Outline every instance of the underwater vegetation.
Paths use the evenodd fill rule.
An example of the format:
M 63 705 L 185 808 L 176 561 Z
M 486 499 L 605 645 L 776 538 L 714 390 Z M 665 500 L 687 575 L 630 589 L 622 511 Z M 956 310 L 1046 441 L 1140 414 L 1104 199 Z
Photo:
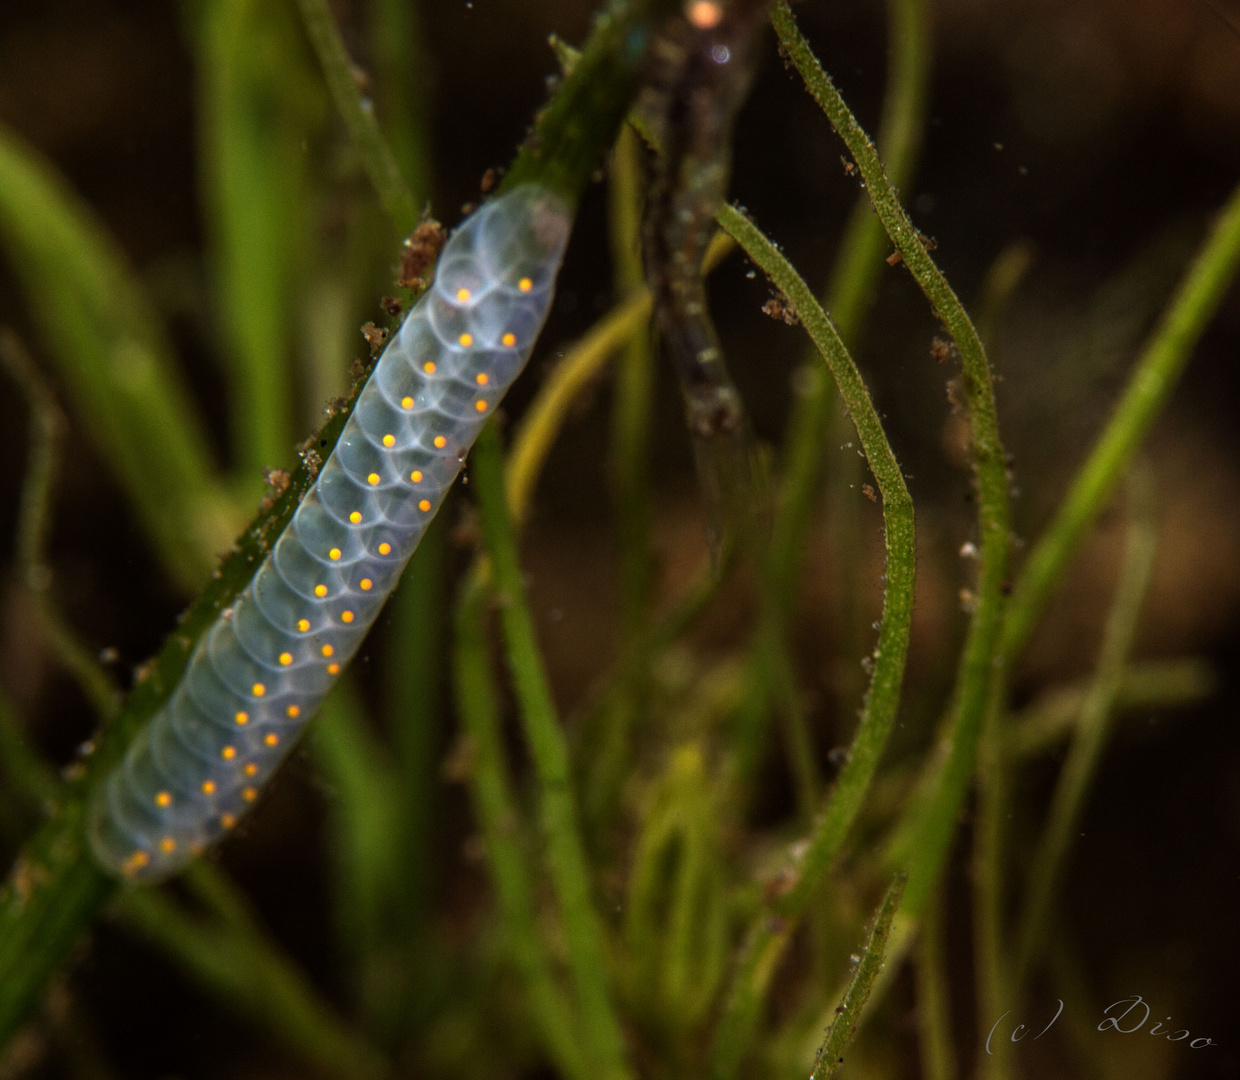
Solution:
M 0 506 L 8 574 L 0 622 L 0 1077 L 677 1077 L 1203 1077 L 1233 1075 L 1240 803 L 1233 664 L 1240 610 L 1240 378 L 1240 12 L 1224 1 L 908 0 L 839 4 L 726 0 L 421 4 L 406 0 L 189 0 L 178 6 L 60 1 L 0 15 Z

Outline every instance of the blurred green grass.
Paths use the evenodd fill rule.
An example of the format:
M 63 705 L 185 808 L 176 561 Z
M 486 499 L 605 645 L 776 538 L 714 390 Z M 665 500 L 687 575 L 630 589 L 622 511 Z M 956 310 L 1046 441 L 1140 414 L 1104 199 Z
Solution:
M 648 446 L 656 404 L 643 291 L 633 263 L 641 151 L 627 135 L 611 165 L 615 305 L 555 366 L 516 431 L 504 472 L 497 432 L 481 449 L 466 492 L 479 500 L 466 545 L 484 533 L 496 580 L 481 554 L 466 568 L 445 519 L 419 551 L 396 598 L 371 670 L 343 683 L 324 706 L 307 760 L 327 795 L 314 883 L 331 915 L 308 958 L 281 944 L 280 906 L 300 903 L 292 885 L 257 915 L 220 870 L 199 868 L 182 883 L 123 898 L 115 921 L 177 962 L 189 982 L 259 1033 L 249 1064 L 278 1049 L 291 1065 L 337 1075 L 434 1074 L 712 1076 L 805 1073 L 848 979 L 848 957 L 895 869 L 913 869 L 916 902 L 896 917 L 890 900 L 857 972 L 873 980 L 885 939 L 891 980 L 935 897 L 975 764 L 966 738 L 946 767 L 923 729 L 918 750 L 878 767 L 900 696 L 903 646 L 877 656 L 878 691 L 842 771 L 822 725 L 807 727 L 792 628 L 831 442 L 834 395 L 820 368 L 805 378 L 779 470 L 785 492 L 769 566 L 707 572 L 660 610 L 651 571 L 656 514 Z M 319 4 L 203 0 L 185 8 L 184 30 L 195 66 L 213 354 L 225 388 L 228 435 L 215 438 L 189 390 L 167 325 L 108 229 L 51 164 L 14 133 L 0 129 L 0 240 L 24 296 L 35 346 L 71 416 L 114 478 L 165 578 L 185 596 L 202 584 L 260 493 L 261 469 L 291 466 L 293 440 L 329 383 L 345 386 L 342 332 L 390 288 L 395 242 L 436 182 L 418 54 L 421 24 L 408 7 L 386 0 L 368 7 L 372 68 L 359 83 Z M 516 531 L 531 514 L 549 447 L 608 361 L 618 366 L 611 454 L 622 595 L 611 673 L 566 731 L 519 563 Z M 1009 664 L 1127 466 L 1234 277 L 1240 242 L 1240 204 L 1235 197 L 1177 293 L 1080 482 L 1012 592 L 1018 615 L 1002 639 Z M 991 674 L 1010 577 L 1003 571 L 988 586 L 990 628 L 963 685 L 979 725 L 983 705 L 1014 770 L 1076 729 L 1082 714 L 1096 730 L 1124 699 L 1125 655 L 1110 655 L 1095 691 L 1054 713 L 1055 734 L 1006 721 L 1009 687 Z M 890 2 L 895 61 L 879 145 L 898 185 L 911 182 L 926 111 L 929 29 L 920 3 Z M 853 149 L 867 182 L 827 293 L 845 343 L 861 340 L 887 245 L 869 196 L 900 206 Z M 27 836 L 56 787 L 22 732 L 21 709 L 0 699 L 0 774 L 12 843 Z M 923 1042 L 941 1076 L 962 1026 L 934 940 L 922 940 L 918 994 L 934 1028 Z M 1019 863 L 1038 838 L 1006 836 L 985 852 L 994 896 L 977 898 L 1001 948 L 1023 913 L 1002 898 L 1025 884 Z M 911 633 L 913 547 L 910 502 L 906 536 L 892 520 L 885 585 L 898 599 L 883 635 Z M 912 1075 L 911 1051 L 896 1066 L 874 1048 L 898 1038 L 902 1020 L 880 995 L 857 1050 L 857 1075 Z M 842 548 L 862 557 L 861 472 L 836 467 L 827 481 Z M 1189 660 L 1176 681 L 1147 680 L 1129 692 L 1148 709 L 1202 700 L 1212 689 L 1205 664 Z M 758 616 L 721 659 L 690 632 L 756 589 Z M 889 511 L 905 482 L 876 413 L 862 440 Z M 837 568 L 841 650 L 867 640 L 856 564 Z M 800 807 L 769 822 L 756 806 L 773 770 L 782 789 L 801 777 Z M 788 298 L 796 276 L 757 232 L 745 246 Z M 443 761 L 468 790 L 471 816 L 442 790 Z M 969 375 L 974 413 L 989 370 L 978 342 Z M 975 1025 L 1006 998 L 994 970 Z M 860 424 L 865 387 L 856 371 L 844 397 Z M 451 846 L 476 829 L 480 837 L 465 871 Z M 907 264 L 925 257 L 919 236 L 895 236 Z M 800 318 L 821 348 L 827 332 L 800 297 Z M 191 1048 L 160 1051 L 195 1076 Z M 54 1060 L 55 1018 L 34 1021 Z M 818 803 L 818 770 L 841 781 Z M 1033 882 L 1054 904 L 1050 869 Z M 336 314 L 305 310 L 329 294 Z M 7 899 L 25 888 L 19 863 Z M 854 676 L 844 711 L 860 705 Z M 819 640 L 812 663 L 831 660 Z

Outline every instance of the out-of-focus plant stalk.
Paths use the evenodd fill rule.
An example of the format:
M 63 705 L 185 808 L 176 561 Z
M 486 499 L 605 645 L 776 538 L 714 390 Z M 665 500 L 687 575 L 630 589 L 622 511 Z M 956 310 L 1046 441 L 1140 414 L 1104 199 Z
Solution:
M 1190 707 L 1206 701 L 1218 690 L 1219 676 L 1208 660 L 1193 657 L 1164 660 L 1137 661 L 1125 666 L 1113 707 L 1116 714 L 1141 714 L 1156 710 Z M 1008 734 L 1009 752 L 1014 758 L 1029 758 L 1043 753 L 1071 737 L 1077 726 L 1090 689 L 1090 684 L 1075 683 L 1048 691 L 1011 719 L 1011 728 Z
M 303 21 L 323 71 L 333 102 L 345 125 L 384 210 L 400 235 L 408 235 L 417 223 L 419 210 L 413 192 L 382 132 L 372 106 L 361 95 L 354 68 L 325 0 L 298 0 Z
M 579 1012 L 558 984 L 537 916 L 535 883 L 529 871 L 529 851 L 505 757 L 498 702 L 491 671 L 490 645 L 484 622 L 491 594 L 487 575 L 479 565 L 467 576 L 456 605 L 453 662 L 456 702 L 469 738 L 471 796 L 484 840 L 508 947 L 523 979 L 530 1007 L 555 1064 L 574 1080 L 587 1080 L 596 1073 L 586 1065 L 590 1057 L 578 1035 Z
M 431 192 L 431 158 L 428 135 L 428 80 L 425 73 L 427 55 L 424 47 L 420 4 L 414 0 L 375 0 L 369 7 L 371 44 L 379 90 L 380 126 L 416 206 L 426 201 Z
M 51 572 L 46 562 L 45 544 L 52 517 L 54 494 L 60 466 L 60 449 L 67 424 L 51 390 L 14 333 L 0 327 L 0 359 L 25 396 L 31 413 L 29 442 L 30 452 L 18 514 L 17 559 L 23 580 L 32 597 L 39 623 L 59 661 L 75 680 L 102 720 L 110 718 L 118 708 L 119 692 L 115 684 L 60 615 L 49 594 L 52 583 Z
M 1119 583 L 1106 624 L 1098 664 L 1047 814 L 1047 823 L 1033 862 L 1017 938 L 1015 992 L 1024 985 L 1047 932 L 1054 898 L 1086 799 L 1104 749 L 1112 716 L 1152 574 L 1157 545 L 1157 532 L 1152 481 L 1147 469 L 1138 465 L 1130 475 L 1128 488 L 1130 521 Z
M 214 468 L 207 436 L 172 356 L 166 334 L 124 253 L 94 214 L 47 161 L 8 130 L 0 126 L 0 241 L 13 265 L 72 412 L 82 424 L 131 503 L 166 572 L 187 592 L 200 587 L 209 575 L 218 551 L 225 549 L 241 522 L 231 497 Z
M 916 977 L 918 1032 L 923 1074 L 927 1080 L 954 1080 L 958 1074 L 951 1030 L 951 1017 L 946 946 L 946 922 L 941 887 L 931 897 L 923 917 L 917 946 Z
M 1152 425 L 1165 406 L 1197 344 L 1230 289 L 1240 267 L 1240 189 L 1238 185 L 1218 215 L 1210 233 L 1187 272 L 1135 366 L 1120 401 L 1085 463 L 1078 471 L 1053 520 L 1033 548 L 1015 584 L 1002 643 L 1003 655 L 1009 663 L 1015 660 L 1028 641 L 1051 596 L 1088 531 L 1106 505 Z
M 292 347 L 297 283 L 302 279 L 309 213 L 306 148 L 326 110 L 292 8 L 283 4 L 255 4 L 247 0 L 211 0 L 200 7 L 197 18 L 199 105 L 203 116 L 201 157 L 222 323 L 234 430 L 233 441 L 242 492 L 257 498 L 264 468 L 287 467 L 293 455 Z
M 612 421 L 610 465 L 616 507 L 621 564 L 621 639 L 626 648 L 643 629 L 648 618 L 653 572 L 653 555 L 650 548 L 650 418 L 654 376 L 654 361 L 650 333 L 638 331 L 627 340 L 617 366 Z M 641 253 L 641 218 L 643 170 L 642 149 L 637 133 L 626 124 L 622 129 L 612 156 L 609 191 L 612 262 L 618 300 L 647 295 Z
M 593 902 L 591 880 L 582 842 L 582 834 L 570 774 L 570 757 L 546 675 L 518 555 L 515 531 L 507 504 L 498 431 L 489 423 L 478 437 L 472 457 L 473 475 L 498 604 L 507 660 L 512 674 L 526 739 L 538 778 L 541 824 L 546 845 L 549 873 L 559 904 L 591 1067 L 608 1080 L 620 1080 L 631 1075 L 619 1023 L 610 994 L 603 925 Z

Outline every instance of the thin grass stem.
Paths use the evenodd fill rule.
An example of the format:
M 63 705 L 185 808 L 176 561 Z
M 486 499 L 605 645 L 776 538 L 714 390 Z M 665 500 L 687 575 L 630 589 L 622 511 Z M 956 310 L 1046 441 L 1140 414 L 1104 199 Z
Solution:
M 6 692 L 0 689 L 0 778 L 4 779 L 0 787 L 17 794 L 32 806 L 38 807 L 52 800 L 58 791 L 59 783 L 53 771 L 26 739 L 14 704 Z
M 819 504 L 826 447 L 850 437 L 833 438 L 837 428 L 851 432 L 851 422 L 840 407 L 835 386 L 813 349 L 794 380 L 794 395 L 783 455 L 783 477 L 763 583 L 764 600 L 759 627 L 750 648 L 738 724 L 745 753 L 754 758 L 770 693 L 778 684 L 776 667 L 790 668 L 786 647 L 795 588 L 815 507 Z M 929 88 L 931 33 L 928 5 L 924 0 L 888 0 L 889 64 L 878 141 L 893 182 L 901 187 L 914 173 L 920 148 Z M 855 351 L 883 267 L 884 229 L 865 195 L 860 196 L 850 216 L 824 296 L 824 304 L 842 340 Z M 848 453 L 833 466 L 829 517 L 835 563 L 838 568 L 836 625 L 846 641 L 840 652 L 849 657 L 865 649 L 856 639 L 856 576 L 849 571 L 859 550 L 857 501 L 863 460 Z M 790 758 L 802 805 L 817 767 L 803 748 L 810 744 L 798 711 L 789 709 L 785 708 Z M 849 685 L 844 694 L 845 701 L 854 696 Z M 745 775 L 754 765 L 740 766 Z
M 917 945 L 916 970 L 916 993 L 919 1043 L 922 1073 L 926 1080 L 957 1080 L 957 1066 L 951 1027 L 951 1015 L 946 943 L 946 920 L 941 887 L 932 894 L 923 915 Z
M 1011 663 L 1028 641 L 1051 596 L 1091 526 L 1107 504 L 1151 426 L 1168 401 L 1194 349 L 1226 295 L 1240 267 L 1240 190 L 1238 186 L 1221 210 L 1208 237 L 1191 264 L 1139 358 L 1115 410 L 1089 456 L 1075 476 L 1049 527 L 1045 530 L 1024 565 L 1014 587 L 1002 643 L 1003 656 Z
M 415 0 L 378 0 L 369 7 L 371 44 L 380 93 L 381 127 L 415 206 L 425 202 L 431 191 L 432 158 L 429 150 L 426 63 L 420 4 Z
M 223 330 L 238 491 L 249 501 L 260 496 L 262 469 L 287 465 L 293 449 L 292 337 L 297 324 L 293 298 L 304 276 L 312 199 L 306 147 L 319 130 L 326 103 L 314 80 L 313 61 L 302 44 L 295 12 L 285 4 L 256 4 L 240 0 L 223 0 L 198 6 L 196 64 L 202 139 L 199 152 L 212 243 L 211 262 L 219 299 L 219 319 Z
M 889 74 L 876 141 L 891 185 L 898 191 L 912 181 L 922 145 L 929 102 L 932 44 L 930 5 L 924 0 L 887 0 Z M 862 194 L 854 208 L 841 242 L 824 303 L 843 340 L 855 351 L 881 271 L 886 264 L 883 251 L 885 232 L 883 222 L 873 213 L 870 198 Z
M 853 977 L 820 1049 L 810 1080 L 829 1080 L 844 1062 L 843 1054 L 855 1035 L 875 981 L 883 967 L 886 944 L 895 914 L 899 907 L 907 878 L 898 874 L 888 889 L 876 914 L 874 924 L 857 964 Z
M 729 206 L 719 213 L 721 223 L 794 305 L 803 326 L 823 358 L 854 421 L 861 445 L 880 489 L 885 525 L 886 567 L 883 611 L 874 658 L 874 670 L 855 738 L 832 795 L 810 841 L 794 885 L 775 905 L 781 915 L 802 914 L 830 862 L 834 859 L 863 800 L 898 708 L 911 621 L 915 558 L 913 508 L 905 480 L 861 376 L 833 326 L 804 281 L 768 238 L 743 213 Z
M 1174 659 L 1132 662 L 1125 666 L 1113 706 L 1114 715 L 1130 714 L 1147 715 L 1152 711 L 1192 707 L 1212 698 L 1219 685 L 1218 673 L 1210 662 L 1201 658 Z M 1076 729 L 1090 690 L 1090 683 L 1070 685 L 1049 691 L 1011 719 L 1008 735 L 1009 753 L 1014 759 L 1026 759 L 1043 754 L 1070 738 Z
M 815 755 L 813 742 L 793 663 L 785 637 L 781 634 L 770 647 L 770 660 L 773 670 L 777 701 L 784 719 L 785 737 L 796 790 L 798 806 L 805 825 L 810 826 L 819 803 L 822 783 Z
M 805 380 L 810 393 L 800 398 L 789 429 L 793 438 L 817 437 L 814 445 L 798 445 L 785 488 L 788 504 L 806 503 L 817 488 L 821 472 L 827 460 L 826 511 L 827 534 L 835 571 L 834 616 L 837 655 L 842 659 L 832 677 L 842 701 L 858 697 L 864 674 L 856 659 L 865 653 L 871 629 L 863 583 L 850 569 L 865 557 L 863 486 L 865 463 L 856 453 L 836 451 L 851 441 L 852 425 L 826 379 Z M 887 0 L 889 75 L 876 142 L 892 184 L 899 191 L 912 181 L 919 158 L 929 100 L 932 41 L 929 6 L 926 0 Z M 860 348 L 881 275 L 887 269 L 885 229 L 864 192 L 857 199 L 840 245 L 824 304 L 846 344 L 855 356 Z M 798 553 L 805 547 L 802 530 L 789 536 Z M 808 523 L 808 513 L 798 515 Z
M 627 647 L 644 628 L 648 618 L 653 581 L 653 555 L 650 545 L 650 423 L 654 378 L 654 356 L 651 333 L 634 332 L 624 348 L 617 371 L 611 421 L 610 469 L 616 509 L 620 555 L 621 603 L 621 640 Z M 627 124 L 622 129 L 613 152 L 609 181 L 610 233 L 615 293 L 621 301 L 647 293 L 641 253 L 641 217 L 644 165 L 640 136 Z
M 235 505 L 213 467 L 209 441 L 177 367 L 163 327 L 126 256 L 96 216 L 51 164 L 6 128 L 0 127 L 0 239 L 27 295 L 30 309 L 73 409 L 132 504 L 166 571 L 183 590 L 199 589 L 214 565 L 216 552 L 227 546 L 240 522 Z
M 592 1074 L 578 1036 L 577 1010 L 558 984 L 537 917 L 534 883 L 529 873 L 530 859 L 525 845 L 513 784 L 506 765 L 497 694 L 493 681 L 485 617 L 491 589 L 478 563 L 458 595 L 455 616 L 453 662 L 456 704 L 469 740 L 470 763 L 469 784 L 475 813 L 483 836 L 509 949 L 526 985 L 530 1006 L 551 1057 L 567 1077 L 584 1080 Z
M 933 800 L 916 821 L 916 839 L 907 849 L 917 854 L 908 864 L 909 883 L 901 920 L 916 920 L 941 870 L 971 778 L 982 722 L 1000 676 L 996 663 L 1003 620 L 1010 539 L 1010 514 L 1006 456 L 1000 438 L 993 383 L 984 347 L 966 310 L 928 252 L 926 242 L 910 220 L 883 169 L 875 147 L 852 114 L 797 27 L 786 0 L 780 0 L 771 18 L 788 57 L 854 157 L 878 216 L 902 259 L 955 340 L 962 361 L 964 390 L 971 424 L 971 449 L 976 482 L 980 540 L 979 569 L 974 610 L 962 656 L 948 741 L 951 748 Z
M 756 919 L 735 977 L 732 994 L 720 1025 L 712 1057 L 712 1076 L 719 1080 L 735 1075 L 753 1032 L 766 985 L 789 936 L 785 929 L 805 913 L 827 870 L 841 848 L 867 794 L 898 709 L 911 623 L 915 552 L 913 506 L 903 477 L 861 376 L 827 316 L 794 268 L 748 218 L 731 206 L 719 211 L 720 223 L 793 304 L 801 322 L 825 362 L 856 427 L 858 436 L 881 492 L 887 559 L 883 609 L 871 681 L 848 757 L 785 888 Z
M 762 622 L 751 648 L 739 723 L 745 741 L 755 742 L 772 688 L 770 622 L 778 624 L 780 637 L 791 615 L 792 592 L 799 573 L 809 525 L 818 500 L 825 448 L 839 402 L 832 381 L 812 354 L 798 373 L 783 457 L 783 478 L 764 579 L 773 610 L 763 610 Z M 912 175 L 919 152 L 929 79 L 930 29 L 926 0 L 888 0 L 890 62 L 878 142 L 893 181 L 900 186 Z M 844 343 L 855 350 L 884 262 L 882 253 L 885 233 L 866 196 L 861 196 L 850 216 L 823 301 Z M 849 497 L 833 499 L 831 519 L 837 565 L 853 565 L 846 553 L 858 551 L 856 503 L 860 460 L 848 455 L 833 474 Z M 840 607 L 849 612 L 856 606 L 847 600 L 853 576 L 845 572 L 839 578 Z M 856 621 L 849 616 L 836 620 L 842 628 L 852 627 Z M 841 426 L 850 423 L 841 413 Z
M 409 931 L 416 933 L 430 908 L 434 887 L 435 821 L 439 756 L 445 723 L 443 698 L 447 602 L 446 589 L 448 517 L 441 513 L 424 536 L 394 597 L 392 633 L 384 663 L 389 675 L 384 709 L 394 745 L 401 810 L 401 863 L 396 890 L 402 922 Z
M 1006 828 L 1010 813 L 1012 766 L 1000 679 L 983 720 L 976 766 L 976 807 L 972 838 L 973 934 L 978 1029 L 1010 1008 L 1009 950 L 1005 938 L 1006 884 Z M 1017 242 L 1007 246 L 992 263 L 983 284 L 978 329 L 983 340 L 993 348 L 998 321 L 1032 262 L 1032 250 L 1028 242 Z M 1012 1075 L 1014 1044 L 1000 1041 L 992 1052 L 979 1059 L 978 1072 L 982 1080 L 1008 1080 Z
M 977 763 L 977 787 L 972 866 L 974 963 L 977 987 L 977 1017 L 979 1031 L 1011 1008 L 1010 976 L 1007 959 L 1009 954 L 1004 934 L 1006 823 L 1009 813 L 1010 762 L 1001 699 L 996 698 L 994 708 L 988 709 L 984 718 Z M 978 1061 L 981 1080 L 1011 1080 L 1014 1044 L 1000 1039 L 991 1052 Z
M 551 880 L 559 903 L 582 1020 L 582 1035 L 589 1047 L 592 1068 L 607 1078 L 619 1080 L 630 1075 L 620 1026 L 610 995 L 603 924 L 593 903 L 591 884 L 573 790 L 568 749 L 548 683 L 519 560 L 515 530 L 507 502 L 498 432 L 489 423 L 477 440 L 471 460 L 483 530 L 490 559 L 508 663 L 512 673 L 524 731 L 538 777 L 540 812 Z
M 374 1032 L 400 1030 L 399 995 L 390 976 L 396 959 L 409 942 L 408 926 L 401 923 L 409 902 L 402 892 L 405 869 L 401 785 L 394 759 L 369 726 L 353 677 L 347 672 L 321 705 L 310 744 L 314 762 L 331 792 L 327 835 L 333 909 L 341 952 L 349 961 L 368 1028 Z
M 655 561 L 651 543 L 651 417 L 655 375 L 656 346 L 642 256 L 642 219 L 646 161 L 641 138 L 631 124 L 624 124 L 613 149 L 608 178 L 609 235 L 615 295 L 620 302 L 643 296 L 643 322 L 629 337 L 618 358 L 613 394 L 608 462 L 619 552 L 620 603 L 619 646 L 621 655 L 628 655 L 648 628 L 655 577 Z M 636 677 L 626 683 L 627 693 L 614 695 L 608 708 L 591 715 L 598 723 L 582 727 L 591 741 L 584 765 L 586 781 L 582 786 L 582 807 L 587 843 L 593 848 L 604 822 L 612 817 L 621 776 L 628 770 L 630 738 L 644 697 L 645 681 Z
M 1016 967 L 1017 987 L 1025 984 L 1044 941 L 1056 893 L 1080 818 L 1104 749 L 1115 704 L 1151 578 L 1157 545 L 1157 528 L 1154 516 L 1152 481 L 1144 469 L 1133 471 L 1128 488 L 1130 521 L 1119 583 L 1107 621 L 1097 668 L 1048 812 L 1046 826 L 1031 868 L 1026 904 L 1019 924 Z
M 30 412 L 29 458 L 19 506 L 16 548 L 19 572 L 32 597 L 39 621 L 58 660 L 76 682 L 101 719 L 111 719 L 119 705 L 119 689 L 59 614 L 50 597 L 51 572 L 46 563 L 46 540 L 51 522 L 56 484 L 60 466 L 60 453 L 66 422 L 52 391 L 13 331 L 0 328 L 0 359 L 24 395 Z
M 419 213 L 417 202 L 381 130 L 372 108 L 363 100 L 351 60 L 325 0 L 298 0 L 303 22 L 320 63 L 332 98 L 386 214 L 402 235 L 410 233 L 417 224 Z

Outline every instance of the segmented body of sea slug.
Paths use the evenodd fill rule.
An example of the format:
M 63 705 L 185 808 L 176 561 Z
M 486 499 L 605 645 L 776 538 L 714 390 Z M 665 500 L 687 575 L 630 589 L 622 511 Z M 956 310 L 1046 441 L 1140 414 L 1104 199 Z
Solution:
M 94 793 L 89 822 L 91 850 L 106 869 L 131 880 L 156 881 L 175 872 L 233 827 L 254 802 L 366 635 L 456 476 L 479 430 L 527 361 L 550 307 L 556 275 L 571 226 L 571 211 L 560 197 L 540 185 L 526 184 L 494 198 L 465 221 L 444 247 L 432 288 L 416 304 L 377 362 L 335 447 L 289 524 L 237 601 L 199 640 L 180 684 Z

